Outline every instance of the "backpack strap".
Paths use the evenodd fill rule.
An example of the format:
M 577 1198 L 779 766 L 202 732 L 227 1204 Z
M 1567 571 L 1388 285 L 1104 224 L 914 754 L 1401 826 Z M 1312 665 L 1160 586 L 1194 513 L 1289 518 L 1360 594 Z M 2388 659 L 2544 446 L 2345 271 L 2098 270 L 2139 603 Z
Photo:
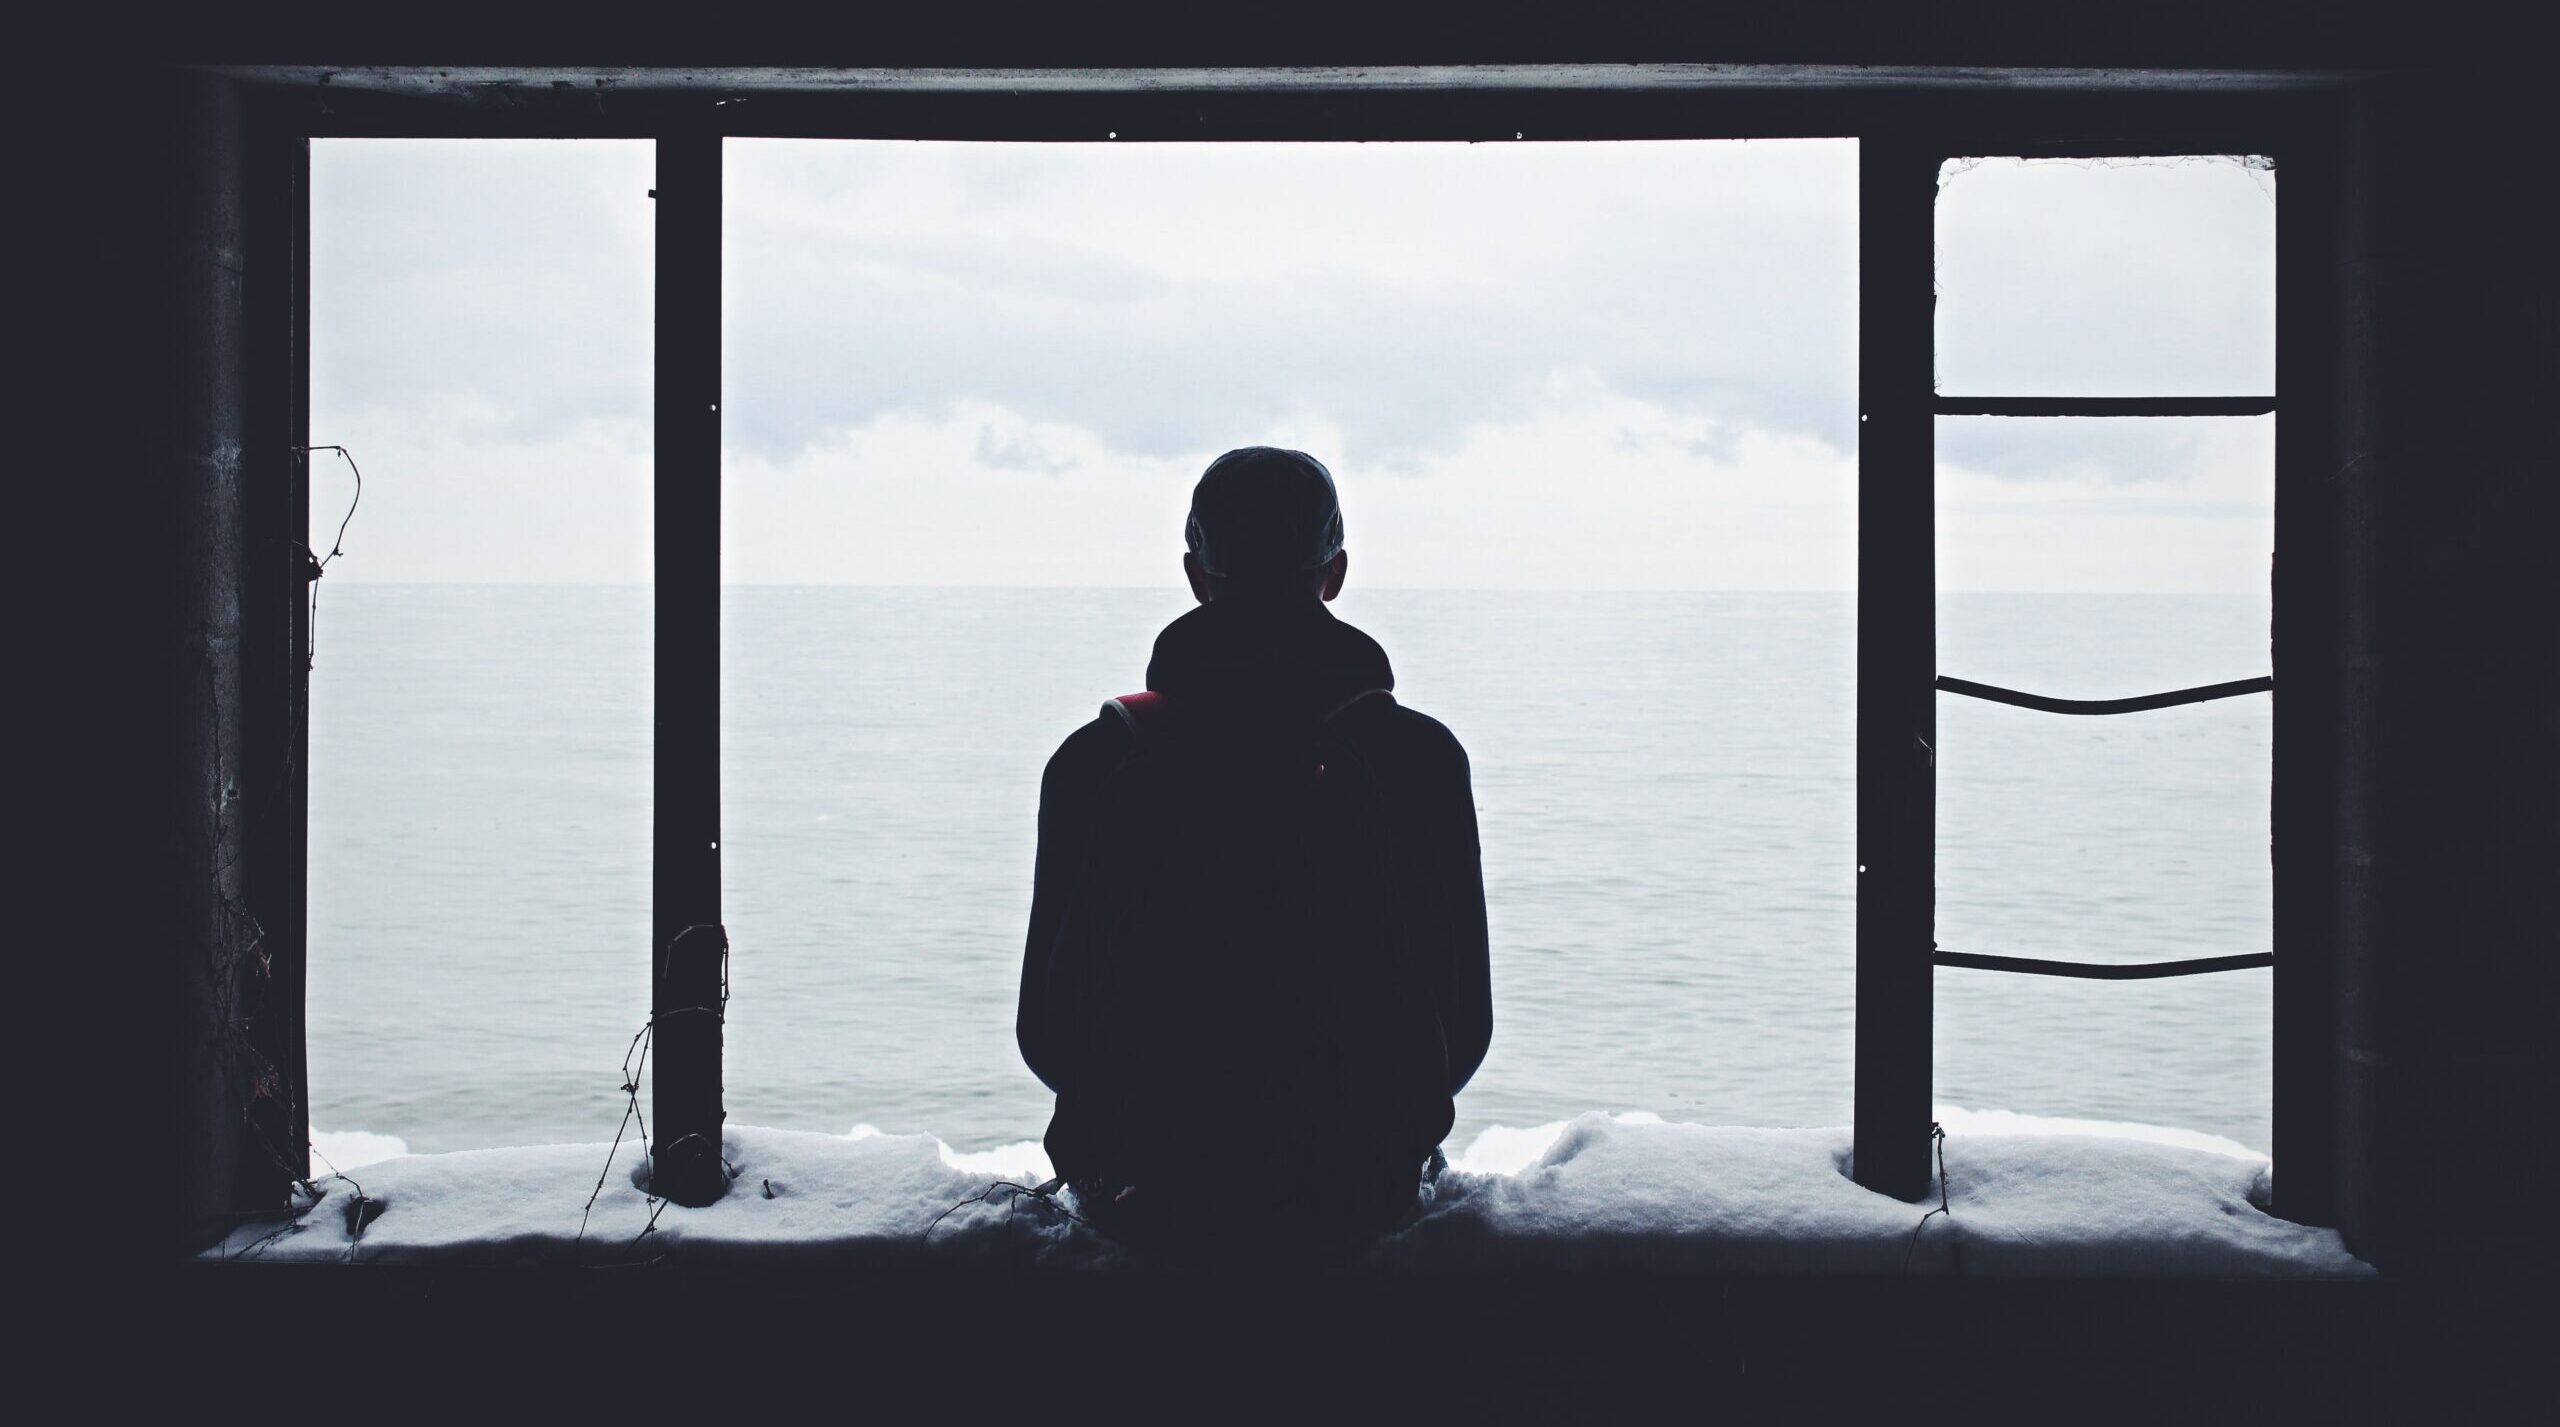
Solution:
M 1374 780 L 1374 769 L 1370 767 L 1368 739 L 1354 734 L 1360 729 L 1359 715 L 1394 709 L 1392 694 L 1385 690 L 1372 688 L 1358 692 L 1336 704 L 1325 713 L 1320 724 L 1322 736 L 1340 747 L 1353 763 L 1369 771 L 1369 776 Z M 1319 763 L 1318 772 L 1324 771 L 1324 765 Z
M 1171 714 L 1163 694 L 1149 690 L 1111 698 L 1102 705 L 1101 716 L 1107 720 L 1116 720 L 1129 736 L 1133 746 L 1143 748 L 1160 738 Z
M 1325 723 L 1330 724 L 1366 706 L 1374 706 L 1374 701 L 1382 700 L 1387 704 L 1393 704 L 1392 696 L 1386 689 L 1372 688 L 1357 692 L 1328 710 L 1324 717 Z

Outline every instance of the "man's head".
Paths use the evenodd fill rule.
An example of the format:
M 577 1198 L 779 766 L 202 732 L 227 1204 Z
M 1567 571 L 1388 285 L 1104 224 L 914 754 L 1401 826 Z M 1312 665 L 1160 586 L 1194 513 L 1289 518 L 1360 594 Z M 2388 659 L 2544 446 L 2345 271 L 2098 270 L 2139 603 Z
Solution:
M 1347 568 L 1342 518 L 1332 477 L 1322 462 L 1302 452 L 1259 446 L 1232 450 L 1211 463 L 1194 488 L 1186 533 L 1189 548 L 1183 563 L 1195 595 L 1204 602 L 1223 597 L 1303 591 L 1331 601 L 1340 591 Z

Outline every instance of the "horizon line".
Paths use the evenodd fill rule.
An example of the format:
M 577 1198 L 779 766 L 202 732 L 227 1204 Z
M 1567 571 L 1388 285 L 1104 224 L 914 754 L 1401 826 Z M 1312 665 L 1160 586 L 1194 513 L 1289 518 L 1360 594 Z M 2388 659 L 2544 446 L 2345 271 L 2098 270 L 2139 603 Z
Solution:
M 1857 588 L 1834 586 L 1408 585 L 1362 584 L 1357 593 L 1583 594 L 1587 593 L 1780 594 L 1856 595 Z M 720 589 L 822 589 L 1059 592 L 1160 592 L 1190 600 L 1189 590 L 1169 585 L 1035 584 L 818 581 L 722 581 Z M 337 588 L 627 589 L 655 589 L 655 581 L 363 579 L 343 581 Z M 2034 589 L 2022 588 L 1940 588 L 1935 594 L 2070 595 L 2193 597 L 2268 597 L 2267 590 Z

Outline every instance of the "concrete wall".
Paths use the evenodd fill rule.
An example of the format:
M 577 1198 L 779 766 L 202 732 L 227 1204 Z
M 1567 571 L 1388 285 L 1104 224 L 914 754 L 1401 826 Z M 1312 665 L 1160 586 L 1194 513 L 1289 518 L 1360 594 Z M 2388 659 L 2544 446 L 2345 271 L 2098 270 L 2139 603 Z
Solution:
M 2554 1181 L 2553 949 L 2560 940 L 2560 698 L 2551 621 L 2555 499 L 2553 413 L 2560 334 L 2542 176 L 2549 135 L 2526 86 L 2451 74 L 2379 85 L 2348 107 L 2340 209 L 2339 587 L 2346 720 L 2338 753 L 2337 1214 L 2358 1250 L 2395 1269 L 2465 1271 L 2554 1262 L 2554 1238 L 2527 1230 Z M 180 1243 L 201 1242 L 228 1211 L 265 1202 L 300 1164 L 299 1114 L 260 1088 L 298 1080 L 300 942 L 297 629 L 301 463 L 283 458 L 299 410 L 281 394 L 295 334 L 255 320 L 256 293 L 291 286 L 298 241 L 248 94 L 224 80 L 178 74 L 156 83 L 130 114 L 144 344 L 130 559 L 138 833 L 129 865 L 132 996 L 153 1008 L 119 1047 L 150 1067 L 142 1134 L 172 1150 L 149 1212 Z
M 285 1180 L 306 1172 L 299 1095 L 301 830 L 298 634 L 299 457 L 293 456 L 273 349 L 287 335 L 256 314 L 263 296 L 289 292 L 300 238 L 279 242 L 249 106 L 239 85 L 201 75 L 176 75 L 147 92 L 128 155 L 142 234 L 131 284 L 153 338 L 135 343 L 139 442 L 125 445 L 137 491 L 120 567 L 135 582 L 130 749 L 144 798 L 128 860 L 134 998 L 150 1009 L 127 1023 L 135 1042 L 119 1049 L 147 1067 L 162 1175 L 152 1215 L 182 1248 L 209 1241 L 234 1212 L 278 1203 Z M 291 325 L 292 303 L 269 305 Z
M 2342 870 L 2339 1078 L 2341 1224 L 2360 1253 L 2399 1270 L 2489 1272 L 2560 1263 L 2538 1223 L 2560 1178 L 2555 1162 L 2555 962 L 2560 946 L 2560 635 L 2554 628 L 2555 539 L 2560 541 L 2559 318 L 2548 195 L 2549 128 L 2523 87 L 2448 75 L 2379 85 L 2350 108 L 2345 182 L 2341 490 L 2349 649 L 2347 759 L 2367 776 L 2351 784 Z

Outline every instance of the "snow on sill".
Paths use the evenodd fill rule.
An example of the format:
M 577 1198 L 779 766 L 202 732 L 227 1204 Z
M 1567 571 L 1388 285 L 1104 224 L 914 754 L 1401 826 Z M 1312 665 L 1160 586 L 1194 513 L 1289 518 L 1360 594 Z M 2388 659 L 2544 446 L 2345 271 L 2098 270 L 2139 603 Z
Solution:
M 1491 1128 L 1454 1157 L 1419 1221 L 1371 1250 L 1365 1266 L 1394 1272 L 1515 1268 L 1672 1272 L 1943 1275 L 2352 1276 L 2371 1274 L 2331 1230 L 2300 1226 L 2264 1213 L 2271 1173 L 2266 1158 L 2230 1141 L 2185 1130 L 1942 1108 L 1950 1212 L 1921 1221 L 1937 1198 L 1914 1205 L 1863 1190 L 1847 1177 L 1850 1131 L 1675 1125 L 1646 1114 L 1590 1114 L 1536 1129 Z M 622 1147 L 579 1241 L 581 1210 L 607 1160 L 605 1143 L 405 1155 L 390 1136 L 316 1136 L 319 1149 L 349 1175 L 321 1181 L 326 1196 L 292 1220 L 246 1224 L 205 1257 L 284 1261 L 594 1264 L 649 1261 L 738 1262 L 773 1256 L 1006 1263 L 1074 1268 L 1129 1267 L 1123 1252 L 1033 1200 L 1014 1205 L 1006 1193 L 953 1212 L 925 1238 L 934 1216 L 1002 1179 L 1036 1185 L 1049 1169 L 1035 1142 L 959 1154 L 932 1136 L 884 1134 L 864 1125 L 844 1136 L 732 1126 L 723 1138 L 739 1176 L 724 1200 L 703 1210 L 668 1206 L 645 1235 L 652 1204 L 635 1184 L 638 1147 Z M 1254 1202 L 1228 1174 L 1204 1174 L 1201 1192 L 1225 1194 L 1246 1215 Z M 348 1225 L 358 1183 L 374 1212 L 358 1235 Z

